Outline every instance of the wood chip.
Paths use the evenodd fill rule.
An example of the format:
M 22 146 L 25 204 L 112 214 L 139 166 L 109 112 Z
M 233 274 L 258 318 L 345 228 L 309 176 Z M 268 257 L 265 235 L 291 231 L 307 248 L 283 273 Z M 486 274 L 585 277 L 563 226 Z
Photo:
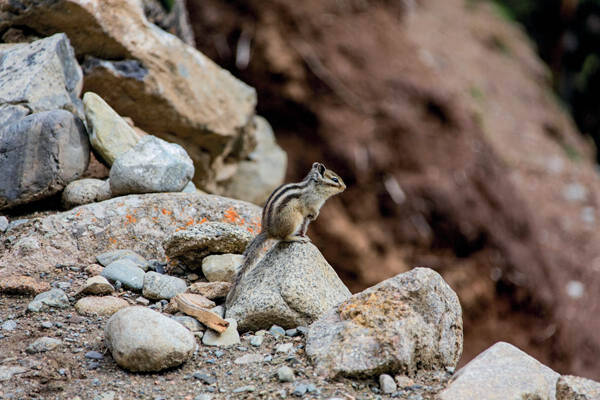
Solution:
M 180 311 L 195 318 L 208 327 L 220 333 L 223 333 L 229 325 L 229 323 L 205 307 L 203 306 L 207 300 L 214 305 L 214 303 L 202 296 L 188 293 L 181 293 L 174 297 L 174 299 L 177 304 L 179 311 Z M 198 301 L 199 298 L 205 299 Z

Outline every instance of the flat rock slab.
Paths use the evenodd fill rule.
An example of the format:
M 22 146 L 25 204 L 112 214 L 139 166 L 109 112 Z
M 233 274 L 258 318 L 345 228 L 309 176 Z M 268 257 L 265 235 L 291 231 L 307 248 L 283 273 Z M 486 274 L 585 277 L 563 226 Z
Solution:
M 280 242 L 255 266 L 245 274 L 227 298 L 226 318 L 236 318 L 240 331 L 267 329 L 274 324 L 287 328 L 294 328 L 300 325 L 308 325 L 317 319 L 331 308 L 350 297 L 349 291 L 316 247 L 310 243 L 292 243 Z
M 8 231 L 15 241 L 0 241 L 0 281 L 5 277 L 51 271 L 56 264 L 86 266 L 95 262 L 96 255 L 107 251 L 128 248 L 148 258 L 165 259 L 161 244 L 171 233 L 210 221 L 222 221 L 242 229 L 260 229 L 260 208 L 251 204 L 221 197 L 196 193 L 160 193 L 158 194 L 132 195 L 84 205 L 69 211 L 40 218 L 30 219 Z M 20 238 L 31 237 L 37 240 L 40 249 L 24 254 L 22 246 L 18 245 Z
M 79 299 L 75 305 L 75 309 L 79 314 L 89 316 L 110 316 L 120 310 L 129 306 L 129 303 L 124 299 L 112 296 L 89 296 Z
M 113 250 L 102 253 L 96 256 L 97 262 L 103 266 L 107 266 L 113 262 L 118 260 L 125 259 L 132 261 L 134 263 L 140 268 L 145 271 L 147 271 L 149 267 L 146 259 L 132 250 L 128 249 L 120 249 L 118 250 Z
M 551 400 L 555 399 L 557 381 L 560 375 L 513 345 L 503 342 L 498 342 L 480 354 L 457 372 L 448 387 L 438 395 L 441 400 L 459 400 L 476 399 L 499 400 L 517 400 L 528 399 Z
M 190 331 L 174 320 L 148 308 L 135 306 L 123 309 L 114 314 L 109 320 L 105 328 L 105 342 L 117 364 L 126 370 L 145 372 L 158 371 L 180 365 L 191 357 L 196 347 L 196 343 L 193 335 Z
M 556 400 L 596 400 L 600 399 L 600 383 L 589 379 L 575 376 L 564 375 L 559 378 L 556 385 Z
M 240 339 L 238 331 L 238 327 L 237 323 L 234 319 L 228 318 L 224 319 L 230 324 L 223 333 L 218 333 L 211 329 L 206 330 L 203 336 L 202 341 L 204 345 L 211 346 L 216 346 L 225 347 L 235 345 L 240 343 Z
M 255 225 L 247 228 L 224 222 L 209 222 L 184 230 L 176 232 L 166 238 L 163 244 L 166 255 L 172 260 L 176 260 L 185 267 L 192 270 L 198 269 L 202 264 L 203 258 L 210 254 L 221 253 L 242 253 L 248 244 L 253 238 L 253 233 L 256 229 L 259 222 L 255 220 L 251 222 Z M 235 220 L 239 219 L 239 214 L 227 212 L 226 219 Z
M 306 349 L 307 354 L 315 366 L 317 373 L 329 376 L 376 376 L 382 373 L 414 375 L 423 371 L 444 371 L 448 368 L 455 368 L 461 356 L 463 342 L 462 313 L 458 297 L 438 273 L 428 268 L 416 268 L 410 271 L 386 280 L 353 296 L 330 311 L 309 327 Z

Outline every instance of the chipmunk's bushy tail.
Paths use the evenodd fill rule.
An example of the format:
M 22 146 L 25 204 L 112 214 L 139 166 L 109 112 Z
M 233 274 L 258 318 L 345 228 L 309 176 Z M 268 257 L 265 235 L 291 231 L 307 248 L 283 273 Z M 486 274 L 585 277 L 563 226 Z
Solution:
M 263 231 L 254 238 L 246 248 L 243 254 L 244 258 L 243 262 L 234 279 L 232 287 L 226 299 L 226 306 L 228 306 L 235 300 L 237 288 L 243 276 L 250 267 L 253 266 L 264 244 L 268 238 L 267 233 Z

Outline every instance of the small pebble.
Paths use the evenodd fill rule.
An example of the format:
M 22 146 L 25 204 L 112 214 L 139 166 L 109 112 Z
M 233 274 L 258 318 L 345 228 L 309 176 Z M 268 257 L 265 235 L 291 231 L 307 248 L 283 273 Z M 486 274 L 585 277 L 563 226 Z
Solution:
M 251 385 L 249 385 L 245 386 L 239 387 L 233 390 L 233 393 L 252 392 L 253 392 L 256 390 L 255 386 Z
M 41 323 L 41 327 L 45 329 L 50 329 L 54 327 L 53 323 L 48 321 L 45 321 Z
M 287 353 L 293 350 L 293 343 L 285 343 L 278 346 L 277 345 L 276 352 L 279 353 Z
M 205 372 L 201 371 L 195 371 L 192 376 L 196 379 L 208 385 L 211 385 L 217 382 L 217 378 Z
M 17 324 L 16 321 L 12 320 L 6 320 L 1 326 L 2 329 L 6 331 L 12 331 L 16 329 L 17 328 Z
M 294 387 L 292 394 L 295 396 L 301 397 L 302 396 L 308 391 L 308 388 L 306 384 L 299 384 Z
M 266 362 L 271 362 L 273 357 L 270 355 L 268 355 L 264 357 L 263 361 Z
M 250 343 L 252 346 L 259 347 L 261 346 L 264 340 L 264 336 L 252 336 L 251 340 L 250 338 Z
M 309 329 L 307 327 L 301 326 L 299 326 L 296 328 L 298 332 L 304 336 L 306 336 L 308 333 Z
M 379 383 L 381 391 L 385 394 L 391 394 L 395 392 L 397 388 L 396 383 L 393 378 L 389 375 L 385 374 L 381 374 L 379 377 Z
M 194 400 L 212 400 L 213 398 L 212 394 L 204 393 L 195 397 Z
M 102 360 L 104 356 L 100 353 L 96 351 L 87 351 L 89 352 L 85 353 L 85 358 L 97 360 Z
M 254 333 L 256 334 L 253 335 L 263 337 L 266 335 L 267 331 L 264 330 L 260 330 Z
M 290 367 L 286 366 L 281 366 L 277 371 L 278 378 L 280 382 L 293 382 L 294 378 L 294 372 Z
M 294 337 L 298 335 L 299 335 L 299 333 L 297 329 L 289 329 L 285 331 L 285 335 L 290 337 Z
M 281 327 L 277 325 L 273 325 L 269 330 L 269 331 L 272 335 L 277 337 L 286 335 L 285 334 L 285 330 Z
M 137 304 L 142 304 L 140 305 L 148 306 L 150 302 L 149 300 L 144 297 L 141 296 L 135 299 L 135 300 Z
M 220 350 L 215 350 L 213 354 L 218 358 L 222 357 L 225 353 L 224 351 Z

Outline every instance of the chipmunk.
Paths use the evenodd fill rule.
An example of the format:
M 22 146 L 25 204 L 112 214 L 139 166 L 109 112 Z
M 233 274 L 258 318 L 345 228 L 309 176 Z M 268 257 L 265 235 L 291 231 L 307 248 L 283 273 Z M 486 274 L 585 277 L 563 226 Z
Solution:
M 328 198 L 344 191 L 346 187 L 342 179 L 334 172 L 328 169 L 321 163 L 315 162 L 307 176 L 301 182 L 285 184 L 274 190 L 265 203 L 262 214 L 262 230 L 249 244 L 244 252 L 244 260 L 240 269 L 237 274 L 227 299 L 228 304 L 235 295 L 235 289 L 248 268 L 253 265 L 265 242 L 269 239 L 290 242 L 309 242 L 310 240 L 306 235 L 309 223 L 317 218 L 320 209 Z

